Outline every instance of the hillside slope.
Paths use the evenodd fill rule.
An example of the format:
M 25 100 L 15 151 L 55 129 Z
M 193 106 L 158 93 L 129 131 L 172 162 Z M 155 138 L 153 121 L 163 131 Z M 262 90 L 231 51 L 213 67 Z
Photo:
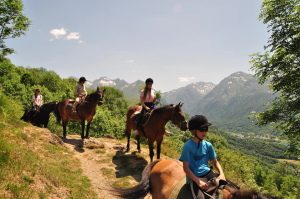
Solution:
M 25 125 L 19 122 L 14 122 L 13 125 L 6 123 L 1 123 L 0 134 L 1 134 L 0 143 L 0 198 L 97 198 L 97 194 L 93 190 L 87 177 L 83 176 L 78 161 L 73 157 L 73 153 L 67 150 L 62 144 L 61 140 L 55 135 L 50 133 L 48 130 L 34 127 L 29 125 Z
M 136 184 L 141 178 L 142 169 L 149 163 L 145 160 L 149 159 L 147 153 L 148 150 L 144 148 L 142 154 L 136 155 L 133 149 L 133 153 L 122 153 L 125 145 L 118 140 L 106 138 L 93 138 L 84 141 L 77 135 L 68 135 L 67 139 L 63 140 L 48 130 L 21 123 L 13 127 L 7 124 L 2 123 L 0 131 L 3 136 L 0 140 L 0 198 L 87 198 L 95 198 L 104 199 L 108 197 L 114 199 L 115 197 L 108 192 L 110 186 L 119 187 L 130 187 Z

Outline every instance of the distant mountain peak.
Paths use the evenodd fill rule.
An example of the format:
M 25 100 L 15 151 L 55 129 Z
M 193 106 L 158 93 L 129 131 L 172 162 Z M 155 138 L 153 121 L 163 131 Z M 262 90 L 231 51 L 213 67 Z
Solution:
M 107 86 L 114 87 L 118 89 L 123 92 L 124 95 L 129 99 L 138 99 L 139 93 L 139 91 L 142 85 L 144 85 L 144 82 L 140 80 L 138 80 L 132 83 L 129 83 L 124 80 L 120 79 L 121 78 L 113 79 L 109 78 L 105 76 L 103 76 L 97 79 L 92 82 L 89 82 L 85 85 L 89 88 L 95 89 L 98 86 Z

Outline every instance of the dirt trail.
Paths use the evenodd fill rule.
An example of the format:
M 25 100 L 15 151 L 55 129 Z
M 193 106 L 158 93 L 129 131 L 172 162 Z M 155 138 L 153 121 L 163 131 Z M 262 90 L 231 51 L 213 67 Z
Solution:
M 71 151 L 73 152 L 75 157 L 80 161 L 83 172 L 83 174 L 89 178 L 94 190 L 98 195 L 99 199 L 103 199 L 107 198 L 112 199 L 118 198 L 109 193 L 108 189 L 111 185 L 119 187 L 131 187 L 137 184 L 140 179 L 143 168 L 148 164 L 147 160 L 149 159 L 147 154 L 148 150 L 144 148 L 142 154 L 128 153 L 123 153 L 125 144 L 118 140 L 106 138 L 92 138 L 82 141 L 79 135 L 68 135 L 63 144 Z M 144 198 L 147 199 L 152 199 L 149 195 Z

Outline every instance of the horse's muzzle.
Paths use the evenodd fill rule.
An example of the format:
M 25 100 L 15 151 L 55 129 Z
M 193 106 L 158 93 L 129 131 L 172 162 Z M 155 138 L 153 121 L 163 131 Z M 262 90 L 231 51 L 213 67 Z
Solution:
M 180 130 L 185 131 L 188 129 L 187 122 L 185 121 L 181 123 L 180 126 Z

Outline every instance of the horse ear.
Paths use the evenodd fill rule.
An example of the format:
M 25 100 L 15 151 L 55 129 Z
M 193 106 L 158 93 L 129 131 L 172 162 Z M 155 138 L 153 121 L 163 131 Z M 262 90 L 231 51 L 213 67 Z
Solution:
M 97 86 L 97 93 L 99 90 L 99 86 Z
M 181 102 L 180 107 L 182 107 L 184 103 L 182 103 Z

